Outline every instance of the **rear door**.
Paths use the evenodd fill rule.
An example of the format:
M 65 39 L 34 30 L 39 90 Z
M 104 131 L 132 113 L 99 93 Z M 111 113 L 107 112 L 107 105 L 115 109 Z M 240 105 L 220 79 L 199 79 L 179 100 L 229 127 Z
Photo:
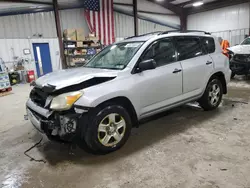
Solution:
M 206 83 L 208 78 L 211 74 L 213 71 L 213 63 L 212 59 L 203 47 L 201 41 L 200 37 L 192 36 L 180 36 L 182 37 L 177 37 L 175 38 L 178 54 L 178 59 L 181 63 L 183 70 L 183 94 L 187 97 L 193 97 L 194 95 L 198 95 L 204 91 L 202 90 L 206 87 Z

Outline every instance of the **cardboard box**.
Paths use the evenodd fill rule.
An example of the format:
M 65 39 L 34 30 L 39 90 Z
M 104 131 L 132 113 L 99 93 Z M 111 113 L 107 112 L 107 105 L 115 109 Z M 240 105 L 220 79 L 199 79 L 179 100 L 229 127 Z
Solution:
M 82 55 L 86 55 L 87 53 L 87 49 L 82 49 L 81 53 Z
M 97 37 L 86 37 L 86 40 L 89 41 L 93 41 L 95 43 L 99 42 L 99 38 Z
M 16 68 L 16 70 L 24 70 L 24 66 L 21 65 L 17 65 Z
M 74 29 L 65 29 L 63 33 L 65 41 L 66 40 L 77 40 L 76 35 L 76 30 Z
M 100 45 L 96 43 L 91 43 L 90 46 L 93 47 L 98 47 Z
M 95 33 L 89 33 L 88 37 L 92 38 L 90 37 L 96 37 Z
M 76 29 L 77 40 L 80 41 L 84 41 L 85 39 L 84 29 L 80 28 L 78 29 Z
M 83 47 L 83 42 L 77 42 L 76 46 L 77 44 L 77 47 Z

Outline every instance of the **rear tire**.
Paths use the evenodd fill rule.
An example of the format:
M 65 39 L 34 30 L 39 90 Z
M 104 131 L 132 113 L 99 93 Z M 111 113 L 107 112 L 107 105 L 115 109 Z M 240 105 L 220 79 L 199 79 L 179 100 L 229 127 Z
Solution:
M 121 148 L 127 141 L 131 131 L 132 126 L 131 119 L 128 113 L 125 108 L 119 105 L 113 104 L 107 104 L 101 107 L 98 107 L 89 113 L 88 123 L 86 128 L 81 139 L 85 149 L 88 148 L 88 152 L 95 154 L 106 154 L 117 150 Z
M 203 95 L 198 102 L 199 102 L 200 106 L 206 111 L 214 110 L 215 109 L 220 105 L 222 98 L 223 93 L 223 89 L 221 81 L 217 78 L 212 78 L 214 79 L 211 79 L 207 86 L 205 91 Z

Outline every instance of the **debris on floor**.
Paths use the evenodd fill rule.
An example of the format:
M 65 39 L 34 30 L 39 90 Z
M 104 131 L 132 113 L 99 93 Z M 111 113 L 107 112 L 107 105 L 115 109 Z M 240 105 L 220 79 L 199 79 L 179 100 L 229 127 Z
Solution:
M 117 152 L 103 156 L 96 156 L 88 154 L 78 148 L 65 144 L 60 144 L 45 140 L 39 143 L 41 136 L 33 127 L 30 122 L 24 121 L 23 116 L 26 112 L 24 105 L 28 97 L 30 86 L 14 86 L 15 93 L 0 99 L 0 104 L 6 108 L 0 112 L 1 123 L 0 128 L 0 187 L 23 187 L 27 188 L 38 187 L 82 187 L 86 188 L 99 187 L 164 187 L 203 188 L 208 187 L 233 188 L 250 187 L 250 181 L 246 178 L 250 173 L 249 159 L 250 131 L 249 125 L 250 117 L 250 104 L 233 102 L 230 101 L 243 101 L 248 102 L 250 98 L 250 90 L 244 91 L 229 88 L 228 95 L 225 96 L 225 101 L 218 110 L 207 112 L 187 105 L 169 113 L 164 113 L 156 118 L 150 118 L 133 131 L 133 135 L 129 139 L 127 144 Z M 23 154 L 24 149 L 33 162 L 38 159 L 38 163 L 31 162 Z M 22 172 L 14 177 L 13 171 L 17 168 Z

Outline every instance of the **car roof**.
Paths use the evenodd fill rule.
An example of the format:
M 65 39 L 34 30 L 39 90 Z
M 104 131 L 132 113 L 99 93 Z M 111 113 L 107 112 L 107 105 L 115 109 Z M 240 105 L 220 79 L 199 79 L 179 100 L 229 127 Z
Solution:
M 160 34 L 160 31 L 159 33 L 147 34 L 135 37 L 130 37 L 122 41 L 119 42 L 135 42 L 140 41 L 144 42 L 154 38 L 156 39 L 161 38 L 177 36 L 197 36 L 210 37 L 214 38 L 215 37 L 209 34 L 205 34 L 200 32 L 195 32 L 183 33 L 173 32 L 165 34 Z

